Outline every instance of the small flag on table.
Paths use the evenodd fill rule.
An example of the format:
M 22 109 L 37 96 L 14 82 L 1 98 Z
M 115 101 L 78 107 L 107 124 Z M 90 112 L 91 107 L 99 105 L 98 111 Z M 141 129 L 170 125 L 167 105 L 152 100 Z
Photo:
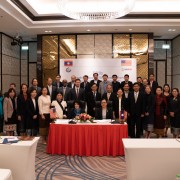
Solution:
M 65 60 L 64 62 L 64 66 L 73 66 L 73 61 L 71 60 Z

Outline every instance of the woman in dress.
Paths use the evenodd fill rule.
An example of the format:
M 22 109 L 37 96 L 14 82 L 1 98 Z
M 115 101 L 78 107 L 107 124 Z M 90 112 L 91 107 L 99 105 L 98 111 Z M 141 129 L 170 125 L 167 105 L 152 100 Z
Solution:
M 163 94 L 161 85 L 160 87 L 159 85 L 156 89 L 155 104 L 155 112 L 154 127 L 154 131 L 158 138 L 162 137 L 164 135 L 165 121 L 167 117 L 167 105 L 166 98 Z
M 56 110 L 56 116 L 59 120 L 60 119 L 66 118 L 67 111 L 66 113 L 67 104 L 66 101 L 63 101 L 63 94 L 60 92 L 58 92 L 56 96 L 56 100 L 54 100 L 51 104 L 51 106 L 54 106 Z
M 30 97 L 27 101 L 26 106 L 27 117 L 26 126 L 26 132 L 28 136 L 37 136 L 39 127 L 39 119 L 38 117 L 39 113 L 38 102 L 36 96 L 37 98 L 37 90 L 32 88 L 30 90 Z
M 14 135 L 14 131 L 16 131 L 16 128 L 15 130 L 17 123 L 17 102 L 16 91 L 12 88 L 11 87 L 8 91 L 7 96 L 9 97 L 5 97 L 4 100 L 3 104 L 4 118 L 6 129 L 6 133 L 8 136 L 12 136 Z
M 167 107 L 169 104 L 170 96 L 171 96 L 170 92 L 170 88 L 169 84 L 165 84 L 163 88 L 163 94 L 166 98 L 167 103 Z M 167 111 L 167 119 L 165 121 L 165 128 L 164 137 L 167 137 L 167 133 L 168 129 L 170 126 L 170 118 L 168 110 Z
M 106 99 L 102 99 L 101 102 L 101 108 L 96 108 L 95 111 L 95 119 L 101 120 L 102 119 L 113 119 L 113 115 L 112 108 L 108 108 L 107 105 L 107 100 Z
M 48 94 L 48 92 L 47 87 L 43 87 L 42 90 L 42 94 L 43 95 L 39 96 L 38 100 L 39 114 L 40 114 L 39 121 L 39 132 L 42 138 L 42 143 L 45 144 L 47 143 L 47 138 L 49 130 L 49 126 L 51 122 L 50 116 L 50 112 L 51 98 Z
M 172 97 L 170 98 L 169 105 L 170 120 L 171 124 L 171 133 L 172 133 L 174 138 L 178 138 L 180 134 L 180 102 L 179 89 L 175 88 L 173 88 L 172 91 Z
M 80 101 L 74 101 L 74 106 L 73 104 L 74 108 L 72 108 L 68 116 L 68 119 L 73 119 L 78 117 L 81 113 L 85 113 L 84 108 L 83 110 L 82 105 Z
M 150 138 L 151 132 L 153 131 L 154 127 L 154 110 L 155 100 L 154 95 L 151 91 L 151 89 L 150 85 L 146 85 L 145 88 L 145 106 L 144 104 L 145 108 L 145 115 L 143 119 L 144 120 L 143 124 L 145 132 L 146 130 L 145 137 L 146 138 Z
M 24 136 L 26 131 L 26 126 L 25 128 L 27 115 L 26 110 L 26 105 L 28 97 L 28 88 L 27 84 L 22 83 L 24 84 L 21 85 L 21 89 L 20 93 L 17 98 L 17 108 L 18 124 L 18 135 Z

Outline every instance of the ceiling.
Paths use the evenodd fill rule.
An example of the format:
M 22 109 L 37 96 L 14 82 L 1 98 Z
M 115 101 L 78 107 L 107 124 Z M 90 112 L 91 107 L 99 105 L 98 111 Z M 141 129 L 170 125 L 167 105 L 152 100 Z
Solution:
M 9 35 L 14 36 L 18 34 L 23 37 L 24 40 L 35 40 L 38 33 L 39 34 L 52 34 L 85 33 L 125 33 L 129 32 L 134 33 L 146 33 L 150 32 L 154 33 L 155 38 L 166 39 L 171 39 L 180 34 L 180 0 L 137 0 L 133 9 L 131 13 L 121 18 L 112 20 L 105 20 L 86 22 L 75 20 L 69 18 L 64 16 L 60 13 L 58 5 L 58 0 L 1 0 L 0 7 L 0 32 L 3 32 Z M 45 31 L 53 31 L 49 32 L 45 33 Z M 175 31 L 169 31 L 169 29 L 173 30 Z M 27 3 L 31 2 L 32 4 Z

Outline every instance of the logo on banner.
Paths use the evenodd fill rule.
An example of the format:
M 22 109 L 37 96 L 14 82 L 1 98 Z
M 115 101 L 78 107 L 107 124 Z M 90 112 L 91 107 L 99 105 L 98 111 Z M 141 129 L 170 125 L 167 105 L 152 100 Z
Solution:
M 65 60 L 64 62 L 64 66 L 73 66 L 73 61 L 71 60 Z
M 69 72 L 67 73 L 71 72 L 71 70 L 68 66 L 68 68 L 66 68 L 66 72 Z
M 121 60 L 121 66 L 131 66 L 132 65 L 132 61 L 130 60 Z

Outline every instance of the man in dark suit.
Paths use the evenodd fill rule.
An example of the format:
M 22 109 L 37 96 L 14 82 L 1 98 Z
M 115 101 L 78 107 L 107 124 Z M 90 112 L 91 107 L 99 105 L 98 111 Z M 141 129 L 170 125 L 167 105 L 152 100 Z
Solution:
M 58 74 L 56 77 L 55 83 L 54 81 L 52 85 L 56 87 L 58 89 L 63 86 L 62 82 L 60 81 L 61 77 L 62 76 Z
M 114 94 L 115 93 L 117 93 L 118 89 L 122 88 L 121 87 L 121 86 L 120 82 L 117 81 L 117 77 L 118 79 L 117 75 L 113 74 L 115 75 L 112 75 L 112 80 L 113 78 L 112 85 Z
M 139 91 L 140 88 L 138 83 L 137 82 L 133 84 L 133 89 L 134 91 L 130 93 L 129 98 L 129 105 L 127 110 L 128 112 L 128 116 L 130 117 L 131 121 L 131 137 L 134 138 L 140 138 L 141 132 L 141 118 L 144 117 L 144 94 Z M 135 126 L 136 128 L 136 134 L 135 131 Z
M 95 115 L 95 109 L 96 101 L 101 101 L 101 95 L 97 90 L 97 84 L 94 83 L 91 87 L 91 90 L 92 91 L 88 92 L 87 97 L 87 110 L 88 114 L 92 116 L 93 118 Z
M 56 99 L 57 89 L 56 87 L 52 85 L 52 78 L 49 77 L 47 80 L 47 84 L 48 96 L 49 94 L 51 98 L 51 102 L 52 101 Z
M 38 86 L 38 80 L 35 78 L 33 78 L 31 82 L 32 86 L 30 88 L 29 86 L 28 92 L 30 93 L 32 89 L 36 89 L 37 93 L 37 99 L 41 94 L 41 87 Z
M 102 95 L 102 99 L 106 99 L 107 102 L 110 101 L 112 102 L 112 108 L 114 112 L 116 103 L 117 95 L 118 94 L 113 93 L 112 87 L 113 86 L 109 84 L 108 86 L 107 84 L 106 90 L 107 92 Z
M 142 82 L 142 78 L 141 77 L 137 77 L 137 81 L 139 84 L 140 88 L 140 92 L 143 92 L 143 87 L 144 89 Z
M 72 90 L 71 88 L 70 95 L 70 100 L 75 100 L 84 101 L 85 99 L 84 89 L 82 88 L 80 88 L 80 79 L 76 79 L 75 82 L 75 86 Z
M 85 93 L 85 99 L 87 96 L 88 92 L 92 91 L 91 90 L 90 83 L 88 81 L 88 76 L 86 75 L 83 76 L 83 81 L 80 85 L 80 87 L 84 89 Z
M 73 75 L 71 77 L 71 83 L 70 81 L 67 85 L 67 87 L 72 88 L 76 87 L 75 86 L 75 83 L 76 77 L 77 76 Z
M 126 74 L 124 76 L 124 81 L 121 82 L 121 87 L 123 88 L 125 83 L 128 83 L 129 87 L 129 90 L 132 91 L 133 90 L 132 86 L 133 88 L 133 85 L 131 81 L 129 81 L 129 76 L 130 75 Z
M 94 79 L 90 81 L 90 88 L 94 83 L 98 85 L 97 86 L 99 89 L 99 85 L 101 81 L 101 80 L 98 79 L 98 73 L 93 73 L 93 77 Z M 97 89 L 97 90 L 98 90 L 98 89 Z
M 63 100 L 65 101 L 69 101 L 70 99 L 69 100 L 69 96 L 71 89 L 72 88 L 67 87 L 67 81 L 65 78 L 62 82 L 63 86 L 58 89 L 57 91 L 62 93 L 63 95 Z
M 155 81 L 154 74 L 150 74 L 149 78 L 148 85 L 150 85 L 151 88 L 153 93 L 156 94 L 156 88 L 158 87 L 158 83 L 159 82 Z

